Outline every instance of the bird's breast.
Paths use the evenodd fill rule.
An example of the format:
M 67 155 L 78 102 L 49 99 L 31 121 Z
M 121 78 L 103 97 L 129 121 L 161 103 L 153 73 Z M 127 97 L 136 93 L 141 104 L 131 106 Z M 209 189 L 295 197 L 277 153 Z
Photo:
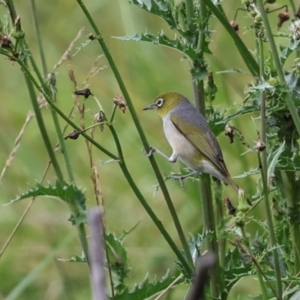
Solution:
M 170 119 L 165 118 L 163 121 L 164 132 L 167 139 L 169 143 L 172 148 L 174 154 L 177 154 L 180 160 L 185 164 L 192 169 L 200 171 L 203 158 L 203 156 L 200 151 L 199 151 L 187 140 L 183 134 L 181 134 Z

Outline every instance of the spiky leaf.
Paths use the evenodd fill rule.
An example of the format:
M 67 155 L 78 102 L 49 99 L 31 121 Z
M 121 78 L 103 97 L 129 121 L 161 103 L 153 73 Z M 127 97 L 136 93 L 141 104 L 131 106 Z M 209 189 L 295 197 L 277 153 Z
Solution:
M 158 16 L 164 19 L 169 25 L 172 29 L 175 29 L 177 24 L 172 13 L 170 2 L 165 1 L 161 0 L 130 0 L 130 3 L 137 5 L 146 11 Z
M 69 220 L 71 221 L 73 225 L 78 225 L 86 222 L 86 205 L 85 207 L 86 198 L 84 192 L 76 187 L 74 184 L 70 184 L 64 183 L 62 184 L 56 181 L 56 184 L 47 186 L 39 183 L 34 187 L 25 192 L 18 196 L 7 204 L 11 204 L 30 197 L 46 196 L 51 197 L 58 198 L 69 204 L 71 206 L 73 213 Z
M 117 300 L 137 300 L 148 299 L 153 296 L 156 295 L 166 289 L 169 285 L 173 283 L 173 287 L 177 286 L 185 281 L 182 277 L 177 277 L 178 281 L 177 279 L 175 283 L 175 277 L 170 275 L 168 271 L 165 276 L 164 276 L 160 279 L 154 278 L 154 280 L 149 282 L 148 275 L 140 284 L 136 284 L 134 288 L 131 290 L 126 289 L 122 294 L 117 295 L 116 294 L 114 299 Z

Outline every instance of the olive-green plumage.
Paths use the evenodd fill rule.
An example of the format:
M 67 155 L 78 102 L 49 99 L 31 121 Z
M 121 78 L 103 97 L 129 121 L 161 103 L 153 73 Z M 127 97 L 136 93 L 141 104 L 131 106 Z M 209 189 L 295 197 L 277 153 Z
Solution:
M 174 162 L 179 158 L 183 163 L 196 172 L 202 172 L 210 174 L 224 182 L 226 184 L 230 184 L 237 192 L 239 188 L 230 176 L 223 158 L 222 152 L 218 142 L 215 136 L 210 129 L 206 120 L 202 114 L 198 112 L 194 106 L 183 96 L 174 92 L 168 92 L 158 96 L 153 104 L 145 108 L 145 110 L 156 109 L 158 115 L 162 118 L 165 135 L 173 151 L 169 161 Z

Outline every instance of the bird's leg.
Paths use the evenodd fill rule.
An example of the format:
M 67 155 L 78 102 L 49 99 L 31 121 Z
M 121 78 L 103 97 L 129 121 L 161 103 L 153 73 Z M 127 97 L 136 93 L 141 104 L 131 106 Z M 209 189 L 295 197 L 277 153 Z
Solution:
M 162 156 L 163 157 L 170 162 L 175 163 L 177 160 L 178 155 L 177 157 L 177 155 L 173 153 L 170 158 L 168 156 L 158 149 L 154 147 L 150 146 L 150 151 L 145 155 L 148 157 L 152 156 L 155 152 Z

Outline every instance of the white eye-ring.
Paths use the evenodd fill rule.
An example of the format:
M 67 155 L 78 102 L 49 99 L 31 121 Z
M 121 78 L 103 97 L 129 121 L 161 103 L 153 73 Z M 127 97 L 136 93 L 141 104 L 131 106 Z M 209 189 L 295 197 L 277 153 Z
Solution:
M 158 106 L 159 108 L 162 107 L 163 103 L 164 103 L 164 99 L 160 98 L 156 101 L 157 108 Z

